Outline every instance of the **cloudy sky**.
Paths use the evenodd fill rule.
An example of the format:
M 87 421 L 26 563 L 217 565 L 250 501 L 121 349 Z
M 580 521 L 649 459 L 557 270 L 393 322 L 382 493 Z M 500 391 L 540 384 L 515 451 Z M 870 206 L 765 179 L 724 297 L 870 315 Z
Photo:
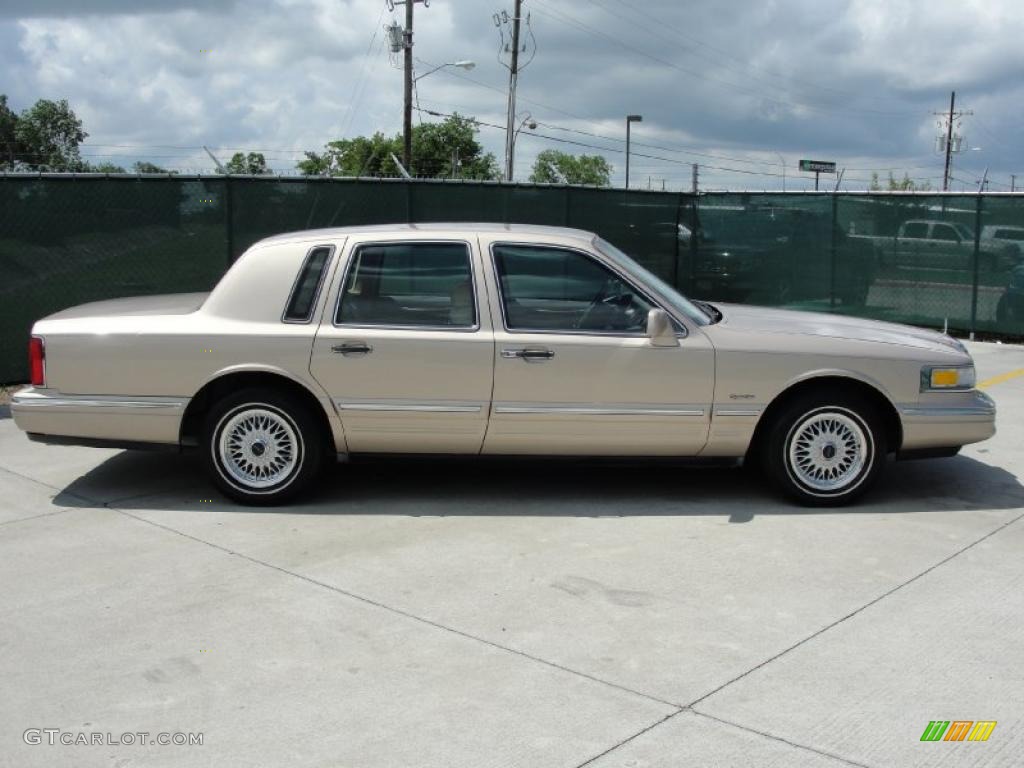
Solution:
M 604 154 L 614 166 L 614 182 L 624 180 L 624 115 L 642 113 L 644 123 L 634 126 L 633 185 L 688 189 L 692 163 L 699 162 L 702 188 L 780 188 L 801 189 L 814 182 L 796 169 L 799 158 L 834 160 L 845 170 L 843 188 L 864 188 L 876 168 L 884 178 L 890 170 L 941 186 L 942 160 L 934 147 L 940 124 L 932 112 L 948 109 L 950 90 L 957 90 L 958 108 L 974 111 L 958 125 L 971 149 L 954 158 L 954 189 L 975 188 L 987 166 L 992 190 L 1009 189 L 1010 174 L 1024 174 L 1024 13 L 1018 0 L 732 0 L 525 0 L 530 19 L 526 67 L 519 81 L 519 116 L 530 113 L 539 127 L 523 130 L 517 148 L 516 176 L 526 178 L 535 155 L 545 148 Z M 0 91 L 19 112 L 39 98 L 68 99 L 90 133 L 82 152 L 93 162 L 108 160 L 129 166 L 137 158 L 184 170 L 213 170 L 200 146 L 209 145 L 224 160 L 235 150 L 263 150 L 272 168 L 288 174 L 304 149 L 319 149 L 328 140 L 379 131 L 396 134 L 401 127 L 402 76 L 381 28 L 404 12 L 390 12 L 382 0 L 0 0 Z M 474 70 L 443 69 L 418 83 L 421 109 L 472 115 L 484 123 L 504 125 L 507 72 L 499 59 L 500 31 L 492 17 L 512 0 L 433 0 L 427 9 L 417 4 L 415 47 L 419 74 L 444 61 L 474 60 Z M 502 159 L 503 129 L 483 125 L 479 139 Z

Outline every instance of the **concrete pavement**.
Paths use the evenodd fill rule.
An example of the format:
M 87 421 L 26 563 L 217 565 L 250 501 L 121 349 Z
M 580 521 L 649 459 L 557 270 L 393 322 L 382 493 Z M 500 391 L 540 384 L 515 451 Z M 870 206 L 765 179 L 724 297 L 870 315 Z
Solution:
M 189 457 L 41 446 L 28 442 L 6 418 L 0 424 L 0 766 L 353 766 L 1013 766 L 1024 749 L 1024 439 L 1024 375 L 989 385 L 999 407 L 999 435 L 952 458 L 894 465 L 862 506 L 833 512 L 793 507 L 754 484 L 742 470 L 502 462 L 484 464 L 397 462 L 343 466 L 314 498 L 286 510 L 252 510 L 224 502 Z M 76 733 L 202 732 L 203 745 L 24 743 L 30 727 Z M 929 720 L 997 720 L 985 743 L 919 742 Z M 1024 347 L 972 344 L 982 382 L 1024 368 Z

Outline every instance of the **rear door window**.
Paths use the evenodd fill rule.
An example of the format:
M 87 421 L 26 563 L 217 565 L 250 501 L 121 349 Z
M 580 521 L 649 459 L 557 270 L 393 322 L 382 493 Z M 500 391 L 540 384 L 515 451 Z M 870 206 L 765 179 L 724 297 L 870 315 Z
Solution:
M 395 243 L 362 245 L 357 247 L 347 272 L 334 322 L 340 325 L 441 328 L 473 328 L 478 324 L 469 248 L 465 243 L 440 242 L 436 243 Z

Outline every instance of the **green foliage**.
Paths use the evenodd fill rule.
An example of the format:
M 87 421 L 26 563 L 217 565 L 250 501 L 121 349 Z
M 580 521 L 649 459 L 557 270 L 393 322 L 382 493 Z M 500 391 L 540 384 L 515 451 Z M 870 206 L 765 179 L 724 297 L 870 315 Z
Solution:
M 79 147 L 88 134 L 82 130 L 82 123 L 71 109 L 66 100 L 54 101 L 40 99 L 30 108 L 22 112 L 15 123 L 14 134 L 20 165 L 30 170 L 53 171 L 81 171 L 85 166 L 80 158 Z
M 932 189 L 930 183 L 926 182 L 920 184 L 916 183 L 905 173 L 903 178 L 898 181 L 890 170 L 886 189 L 889 191 L 928 191 Z M 873 191 L 880 191 L 883 189 L 877 172 L 873 172 L 869 189 Z
M 411 174 L 418 177 L 441 178 L 495 179 L 500 177 L 500 170 L 493 154 L 485 153 L 475 137 L 478 129 L 473 119 L 454 115 L 439 123 L 424 123 L 413 127 Z M 298 163 L 298 170 L 305 175 L 396 177 L 401 175 L 391 155 L 401 158 L 403 147 L 401 134 L 390 138 L 379 132 L 369 137 L 364 136 L 328 142 L 323 153 L 306 152 L 306 158 Z M 453 170 L 453 162 L 457 157 L 458 165 Z
M 270 170 L 267 167 L 265 158 L 263 154 L 258 152 L 251 152 L 246 155 L 241 152 L 236 152 L 226 164 L 225 169 L 228 174 L 243 175 L 262 175 L 269 174 Z
M 297 166 L 302 175 L 394 177 L 400 174 L 391 157 L 392 153 L 400 157 L 402 150 L 401 137 L 387 138 L 379 132 L 370 137 L 359 137 L 332 141 L 327 144 L 323 153 L 306 152 L 306 159 L 299 162 Z
M 83 172 L 115 174 L 121 174 L 126 173 L 124 168 L 111 162 L 105 162 L 93 165 L 87 162 L 82 162 L 80 169 Z
M 141 174 L 164 174 L 169 172 L 167 170 L 155 164 L 144 161 L 136 161 L 133 166 L 133 172 Z
M 605 187 L 610 186 L 610 175 L 612 168 L 603 156 L 595 155 L 581 155 L 577 156 L 555 150 L 544 150 L 536 158 L 530 178 L 533 183 L 555 183 L 585 185 Z
M 10 170 L 15 168 L 17 147 L 15 130 L 17 122 L 17 115 L 8 107 L 6 94 L 0 94 L 0 169 Z
M 434 178 L 460 178 L 484 180 L 500 178 L 500 170 L 493 154 L 485 153 L 475 137 L 478 130 L 475 120 L 455 114 L 438 123 L 424 123 L 414 127 L 412 140 L 413 158 L 413 168 L 409 171 L 416 176 Z

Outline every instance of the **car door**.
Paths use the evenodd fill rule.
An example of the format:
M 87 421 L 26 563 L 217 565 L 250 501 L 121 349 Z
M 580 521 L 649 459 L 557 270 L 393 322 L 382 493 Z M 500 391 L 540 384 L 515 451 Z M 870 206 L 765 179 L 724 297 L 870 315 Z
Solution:
M 973 256 L 973 248 L 969 249 L 963 247 L 961 237 L 952 225 L 945 223 L 934 223 L 930 236 L 930 264 L 924 266 L 946 270 L 962 270 L 968 267 L 967 256 Z
M 496 345 L 494 388 L 490 422 L 482 452 L 490 454 L 695 455 L 706 445 L 714 383 L 714 351 L 704 335 L 677 322 L 680 338 L 679 346 L 654 347 L 645 333 L 648 310 L 658 305 L 604 260 L 590 250 L 564 245 L 484 239 Z
M 329 304 L 313 345 L 310 371 L 330 395 L 340 415 L 350 452 L 479 453 L 485 431 L 493 381 L 494 340 L 485 296 L 479 288 L 480 260 L 476 243 L 454 239 L 416 239 L 390 240 L 350 238 L 343 269 L 338 271 Z
M 897 239 L 895 255 L 895 265 L 903 267 L 918 267 L 926 264 L 927 258 L 928 230 L 929 226 L 927 222 L 907 222 L 902 228 L 901 234 Z

